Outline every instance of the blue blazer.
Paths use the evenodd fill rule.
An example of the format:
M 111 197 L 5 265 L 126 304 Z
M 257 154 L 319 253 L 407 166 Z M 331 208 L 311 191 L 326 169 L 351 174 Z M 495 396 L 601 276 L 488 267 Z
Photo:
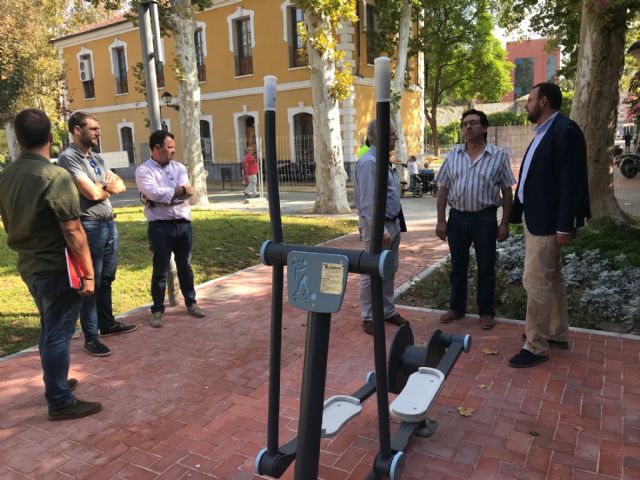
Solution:
M 534 235 L 554 235 L 558 232 L 574 233 L 577 229 L 585 224 L 585 220 L 591 216 L 588 188 L 586 142 L 580 127 L 573 121 L 559 113 L 535 151 L 525 182 L 524 197 L 524 204 L 520 202 L 517 194 L 522 178 L 522 163 L 510 221 L 514 223 L 521 223 L 523 214 L 526 220 L 527 228 Z

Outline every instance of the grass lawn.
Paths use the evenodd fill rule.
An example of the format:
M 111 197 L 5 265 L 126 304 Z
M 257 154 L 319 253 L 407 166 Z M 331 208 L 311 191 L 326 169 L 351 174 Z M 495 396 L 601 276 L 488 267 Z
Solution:
M 268 215 L 230 212 L 217 212 L 193 209 L 193 227 L 194 233 L 192 262 L 196 284 L 231 273 L 259 263 L 259 249 L 264 240 L 271 238 L 271 227 Z M 120 243 L 120 253 L 117 277 L 113 285 L 114 313 L 119 314 L 150 302 L 151 255 L 146 238 L 147 225 L 140 207 L 116 209 Z M 17 255 L 6 246 L 6 232 L 0 228 L 0 357 L 37 344 L 39 329 L 39 317 L 29 292 L 17 273 L 16 268 Z M 315 244 L 356 231 L 356 220 L 322 217 L 283 217 L 284 238 L 287 243 Z
M 640 267 L 640 231 L 631 227 L 618 225 L 608 222 L 596 222 L 580 230 L 578 235 L 571 243 L 569 247 L 563 249 L 562 254 L 574 253 L 579 254 L 585 251 L 598 249 L 602 256 L 617 267 L 631 266 Z M 449 308 L 450 285 L 449 281 L 450 261 L 421 281 L 415 284 L 397 300 L 398 304 L 445 310 Z M 521 284 L 508 284 L 507 273 L 497 268 L 496 275 L 496 316 L 505 318 L 524 319 L 526 311 L 526 292 Z M 578 290 L 568 294 L 567 299 L 570 325 L 576 327 L 621 331 L 617 324 L 603 323 L 599 316 L 580 304 Z M 473 259 L 469 267 L 467 313 L 477 313 L 476 298 L 477 271 Z M 522 227 L 511 225 L 511 234 L 522 233 Z M 623 262 L 617 257 L 622 253 L 626 257 Z

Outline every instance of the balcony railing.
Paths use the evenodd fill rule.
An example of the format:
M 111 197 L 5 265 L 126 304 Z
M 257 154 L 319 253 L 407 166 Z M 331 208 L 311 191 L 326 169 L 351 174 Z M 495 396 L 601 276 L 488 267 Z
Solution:
M 302 67 L 308 65 L 308 52 L 306 48 L 298 48 L 292 45 L 289 46 L 290 66 L 291 68 L 298 67 Z
M 235 62 L 236 76 L 249 75 L 253 73 L 253 69 L 252 56 L 250 55 L 241 56 L 236 54 L 235 58 Z
M 116 85 L 116 93 L 119 94 L 124 94 L 128 93 L 128 86 L 127 77 L 128 76 L 124 75 L 119 77 L 115 77 Z

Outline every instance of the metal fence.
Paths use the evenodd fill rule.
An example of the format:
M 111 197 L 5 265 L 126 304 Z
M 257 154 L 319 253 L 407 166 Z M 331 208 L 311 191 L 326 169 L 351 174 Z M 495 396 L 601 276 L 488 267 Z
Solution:
M 210 189 L 219 190 L 240 191 L 244 189 L 242 168 L 246 147 L 251 146 L 255 147 L 259 164 L 259 187 L 262 194 L 266 183 L 266 166 L 264 160 L 265 153 L 263 140 L 258 136 L 223 142 L 212 142 L 208 138 L 202 143 L 205 170 L 207 171 L 207 182 Z M 306 191 L 314 191 L 316 182 L 313 135 L 296 135 L 293 137 L 283 136 L 276 138 L 276 154 L 278 161 L 278 179 L 281 192 Z M 518 171 L 527 147 L 533 135 L 531 126 L 514 126 L 512 127 L 490 127 L 488 133 L 488 142 L 502 147 L 509 155 L 514 172 Z M 435 158 L 433 152 L 429 149 L 424 153 L 415 154 L 419 165 L 424 166 L 425 162 L 429 163 L 429 167 L 437 170 L 448 153 L 457 145 L 441 145 L 439 158 Z M 135 175 L 135 164 L 116 171 L 124 179 L 133 179 Z M 346 186 L 351 187 L 355 163 L 346 162 L 344 166 L 348 178 Z M 140 158 L 147 159 L 149 150 L 147 144 L 139 144 L 140 155 L 136 155 L 136 159 Z M 404 178 L 404 168 L 398 168 Z

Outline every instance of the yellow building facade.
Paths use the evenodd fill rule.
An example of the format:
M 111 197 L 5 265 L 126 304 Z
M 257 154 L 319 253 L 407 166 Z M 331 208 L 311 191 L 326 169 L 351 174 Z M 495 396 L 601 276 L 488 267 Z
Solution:
M 201 132 L 203 156 L 210 174 L 214 165 L 241 164 L 246 146 L 256 144 L 260 153 L 263 134 L 263 77 L 269 74 L 278 77 L 277 112 L 278 159 L 296 162 L 313 162 L 313 107 L 311 93 L 310 73 L 296 27 L 302 13 L 288 0 L 213 0 L 211 7 L 197 14 L 196 51 L 201 93 Z M 102 152 L 127 151 L 131 168 L 147 159 L 149 134 L 147 106 L 140 78 L 142 55 L 139 29 L 123 17 L 117 17 L 53 41 L 64 67 L 67 85 L 64 101 L 67 111 L 83 110 L 94 114 L 101 124 L 102 134 L 100 148 Z M 345 165 L 356 162 L 356 153 L 365 140 L 367 123 L 375 116 L 375 89 L 373 78 L 372 54 L 366 47 L 366 28 L 373 28 L 373 0 L 357 0 L 359 23 L 343 27 L 338 33 L 339 47 L 344 50 L 355 80 L 352 95 L 341 103 L 341 124 Z M 178 97 L 178 84 L 173 70 L 174 42 L 169 35 L 163 38 L 166 62 L 158 71 L 162 125 L 171 131 L 181 145 L 179 110 L 165 104 L 168 97 Z M 414 81 L 422 76 L 414 67 L 412 86 L 405 91 L 402 104 L 403 124 L 409 154 L 421 153 L 424 126 L 421 88 Z

